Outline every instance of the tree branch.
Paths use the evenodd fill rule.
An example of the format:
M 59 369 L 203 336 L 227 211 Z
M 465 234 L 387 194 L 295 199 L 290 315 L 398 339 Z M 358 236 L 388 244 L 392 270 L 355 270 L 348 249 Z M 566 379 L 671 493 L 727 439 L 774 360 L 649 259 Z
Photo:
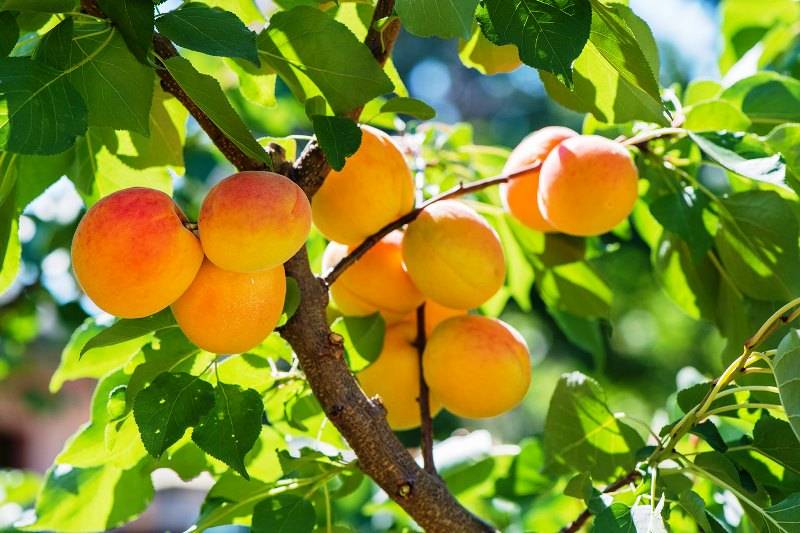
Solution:
M 330 286 L 344 271 L 358 260 L 384 237 L 393 231 L 413 221 L 429 206 L 440 201 L 454 198 L 509 181 L 522 176 L 526 173 L 537 169 L 541 166 L 541 162 L 537 161 L 532 164 L 513 172 L 479 180 L 467 184 L 461 183 L 453 188 L 427 200 L 420 205 L 404 215 L 386 225 L 368 237 L 335 265 L 325 276 L 325 282 Z
M 430 408 L 430 399 L 429 388 L 424 378 L 423 355 L 426 343 L 425 303 L 424 303 L 417 308 L 416 315 L 416 320 L 417 334 L 415 342 L 419 358 L 419 393 L 418 400 L 420 408 L 421 430 L 421 448 L 423 459 L 424 468 L 428 473 L 438 476 L 434 460 L 433 451 L 433 426 Z
M 641 475 L 637 470 L 632 470 L 608 486 L 602 491 L 605 494 L 614 492 L 620 489 L 641 477 Z M 577 533 L 585 523 L 592 515 L 588 508 L 587 508 L 571 523 L 560 530 L 560 533 Z

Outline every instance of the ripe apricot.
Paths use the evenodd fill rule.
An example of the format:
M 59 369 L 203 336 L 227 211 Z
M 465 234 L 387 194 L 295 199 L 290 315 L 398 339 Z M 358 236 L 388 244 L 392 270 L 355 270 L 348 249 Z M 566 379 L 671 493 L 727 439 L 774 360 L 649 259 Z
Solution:
M 355 154 L 348 158 L 342 170 L 330 172 L 319 190 L 312 198 L 312 214 L 315 225 L 328 239 L 346 244 L 358 244 L 383 226 L 411 210 L 414 203 L 414 182 L 410 171 L 400 151 L 386 133 L 368 126 L 361 126 L 362 136 L 361 144 Z
M 382 239 L 355 263 L 348 268 L 331 286 L 331 295 L 336 306 L 344 315 L 363 316 L 379 311 L 389 320 L 394 321 L 414 310 L 423 302 L 424 297 L 413 283 L 402 262 L 402 232 L 394 231 Z M 331 240 L 323 256 L 323 270 L 329 270 L 351 251 L 352 247 Z
M 435 203 L 424 210 L 415 221 L 409 224 L 403 240 L 403 258 L 412 280 L 425 296 L 444 306 L 456 309 L 467 309 L 479 306 L 491 297 L 502 285 L 505 274 L 505 265 L 503 252 L 497 233 L 474 210 L 459 201 L 447 200 Z
M 190 340 L 199 347 L 210 352 L 221 354 L 240 353 L 256 346 L 265 339 L 274 328 L 282 312 L 286 288 L 285 276 L 282 264 L 267 270 L 250 273 L 242 273 L 223 270 L 206 259 L 203 263 L 195 279 L 186 291 L 171 307 L 179 326 Z
M 583 236 L 599 235 L 611 230 L 626 218 L 631 212 L 637 197 L 638 171 L 627 149 L 619 143 L 599 136 L 588 135 L 574 137 L 564 140 L 548 155 L 541 169 L 538 199 L 539 207 L 546 220 L 559 231 L 572 235 Z
M 521 66 L 522 62 L 519 57 L 518 50 L 515 45 L 496 45 L 487 39 L 478 27 L 470 39 L 461 44 L 460 55 L 465 65 L 474 68 L 485 75 L 492 75 L 510 72 Z
M 487 418 L 499 415 L 510 410 L 523 400 L 530 384 L 531 374 L 529 354 L 525 341 L 519 333 L 510 326 L 498 320 L 474 315 L 449 318 L 437 326 L 428 340 L 423 356 L 424 376 L 431 390 L 448 410 L 459 416 L 470 418 Z
M 90 299 L 102 310 L 122 318 L 138 318 L 150 315 L 167 307 L 183 293 L 192 281 L 203 260 L 202 248 L 196 236 L 184 226 L 185 216 L 167 194 L 153 189 L 135 187 L 118 191 L 102 199 L 89 209 L 77 227 L 71 247 L 73 269 L 79 283 Z
M 502 202 L 507 212 L 532 229 L 544 232 L 552 232 L 556 230 L 543 217 L 539 209 L 537 200 L 540 170 L 531 170 L 501 185 L 500 190 Z M 554 126 L 543 128 L 525 137 L 512 151 L 503 169 L 504 174 L 512 173 L 531 165 L 538 160 L 542 162 L 561 141 L 579 135 L 569 128 Z
M 247 171 L 234 174 L 222 180 L 210 190 L 201 207 L 198 222 L 200 238 L 206 256 L 221 269 L 239 272 L 253 272 L 269 269 L 285 262 L 301 248 L 308 236 L 311 224 L 311 210 L 307 197 L 300 187 L 286 177 L 270 172 Z
M 419 356 L 416 348 L 413 344 L 417 332 L 413 324 L 404 322 L 390 326 L 386 329 L 382 351 L 377 360 L 356 375 L 366 395 L 371 396 L 378 395 L 386 408 L 389 425 L 396 430 L 412 429 L 420 425 L 420 407 L 417 399 L 419 395 Z M 442 405 L 433 394 L 429 400 L 432 417 L 440 411 Z

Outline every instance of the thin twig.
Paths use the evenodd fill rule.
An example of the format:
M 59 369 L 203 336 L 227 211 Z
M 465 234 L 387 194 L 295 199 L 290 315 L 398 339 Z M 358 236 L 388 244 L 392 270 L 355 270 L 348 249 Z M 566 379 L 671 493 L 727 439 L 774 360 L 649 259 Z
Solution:
M 329 271 L 325 276 L 324 280 L 329 286 L 350 266 L 358 260 L 384 237 L 393 231 L 413 221 L 428 207 L 435 203 L 481 190 L 491 186 L 507 182 L 523 175 L 528 172 L 536 170 L 541 166 L 541 162 L 536 162 L 513 172 L 478 180 L 467 184 L 463 183 L 427 200 L 411 211 L 386 225 L 371 235 L 355 248 Z
M 421 421 L 421 448 L 423 459 L 424 469 L 431 474 L 438 475 L 435 465 L 433 453 L 433 427 L 430 409 L 430 399 L 429 388 L 424 378 L 423 355 L 426 344 L 425 311 L 425 305 L 424 303 L 416 309 L 416 318 L 417 334 L 415 344 L 418 352 L 419 360 L 419 391 L 418 402 L 420 407 Z

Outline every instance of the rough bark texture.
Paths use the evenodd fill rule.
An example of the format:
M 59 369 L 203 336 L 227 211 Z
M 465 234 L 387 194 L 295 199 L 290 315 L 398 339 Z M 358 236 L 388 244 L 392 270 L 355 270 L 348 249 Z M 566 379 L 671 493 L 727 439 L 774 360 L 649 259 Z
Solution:
M 456 531 L 462 533 L 494 531 L 494 529 L 461 506 L 438 476 L 430 474 L 421 468 L 392 432 L 385 418 L 385 410 L 379 401 L 366 398 L 344 360 L 341 338 L 330 330 L 327 322 L 326 309 L 328 298 L 327 284 L 311 271 L 306 249 L 302 249 L 285 264 L 286 273 L 297 281 L 301 296 L 299 307 L 281 332 L 296 353 L 310 386 L 326 414 L 357 455 L 360 469 L 368 475 L 426 531 L 449 533 Z M 164 89 L 172 94 L 185 106 L 224 155 L 238 170 L 261 170 L 266 166 L 248 157 L 226 137 L 180 87 L 163 67 L 158 72 Z M 321 185 L 330 168 L 317 144 L 311 141 L 294 165 L 278 164 L 276 170 L 286 172 L 311 197 Z M 391 20 L 378 31 L 376 22 L 389 16 L 393 10 L 394 0 L 379 0 L 365 42 L 382 66 L 389 56 L 400 27 L 399 20 Z M 171 42 L 162 36 L 156 35 L 153 43 L 156 53 L 163 59 L 175 56 L 177 52 Z M 82 7 L 87 13 L 104 16 L 94 0 L 82 0 Z M 362 109 L 355 109 L 348 115 L 356 121 Z

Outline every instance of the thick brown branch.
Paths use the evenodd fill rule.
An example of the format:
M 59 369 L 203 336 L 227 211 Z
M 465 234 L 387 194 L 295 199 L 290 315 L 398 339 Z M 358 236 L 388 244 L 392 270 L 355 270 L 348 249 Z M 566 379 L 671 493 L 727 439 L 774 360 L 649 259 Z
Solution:
M 386 225 L 368 237 L 330 270 L 325 276 L 326 283 L 331 284 L 348 268 L 358 260 L 384 237 L 393 231 L 401 228 L 414 220 L 429 206 L 440 201 L 454 198 L 474 192 L 518 178 L 526 173 L 537 169 L 541 166 L 541 162 L 537 161 L 532 164 L 513 172 L 479 180 L 467 184 L 461 183 L 453 188 L 427 200 L 411 211 Z
M 605 488 L 602 492 L 605 494 L 615 492 L 641 477 L 641 474 L 635 470 L 631 470 L 631 471 Z M 560 530 L 560 533 L 577 533 L 585 523 L 591 516 L 589 509 L 585 509 L 574 521 Z
M 429 388 L 424 378 L 423 355 L 426 343 L 425 305 L 424 303 L 417 308 L 416 315 L 416 320 L 417 334 L 415 344 L 418 352 L 419 360 L 419 392 L 418 401 L 420 409 L 421 421 L 421 450 L 423 458 L 424 469 L 429 473 L 433 475 L 438 475 L 434 461 L 433 450 L 433 426 L 430 408 L 430 399 Z

